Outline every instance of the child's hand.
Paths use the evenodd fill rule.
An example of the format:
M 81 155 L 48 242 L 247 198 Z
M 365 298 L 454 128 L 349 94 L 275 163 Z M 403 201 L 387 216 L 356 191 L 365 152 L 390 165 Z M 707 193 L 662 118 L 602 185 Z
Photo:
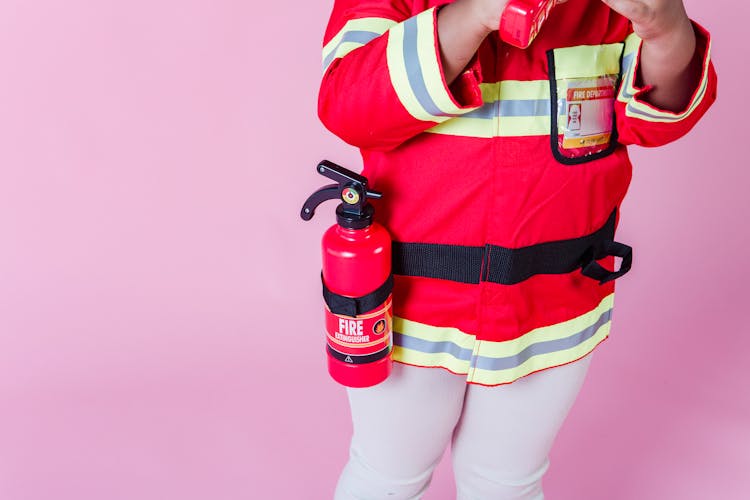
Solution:
M 638 77 L 639 83 L 653 87 L 643 99 L 655 106 L 676 112 L 682 110 L 688 103 L 692 94 L 697 87 L 701 77 L 701 61 L 696 52 L 696 39 L 692 24 L 685 10 L 682 0 L 602 0 L 608 7 L 631 20 L 635 33 L 643 40 Z
M 459 73 L 463 70 L 482 42 L 490 33 L 499 29 L 500 20 L 509 0 L 456 0 L 443 6 L 438 13 L 438 34 L 442 64 L 446 83 L 450 85 Z M 557 4 L 563 3 L 569 0 L 556 0 Z
M 443 5 L 438 12 L 437 19 L 437 27 L 439 44 L 443 70 L 446 83 L 450 85 L 453 81 L 466 66 L 485 38 L 493 31 L 498 29 L 500 18 L 508 0 L 455 0 L 454 2 Z
M 689 25 L 689 21 L 682 0 L 601 0 L 612 9 L 630 20 L 637 35 L 644 40 L 650 40 L 662 37 L 667 37 Z

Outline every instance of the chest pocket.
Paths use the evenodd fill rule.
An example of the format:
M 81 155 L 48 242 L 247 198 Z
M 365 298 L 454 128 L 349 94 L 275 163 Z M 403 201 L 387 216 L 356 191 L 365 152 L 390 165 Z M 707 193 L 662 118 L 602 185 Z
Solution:
M 617 135 L 614 105 L 621 78 L 621 65 L 624 43 L 578 46 L 554 49 L 547 52 L 551 107 L 551 129 L 550 133 L 552 153 L 559 162 L 568 165 L 580 164 L 607 156 L 615 150 L 617 143 Z

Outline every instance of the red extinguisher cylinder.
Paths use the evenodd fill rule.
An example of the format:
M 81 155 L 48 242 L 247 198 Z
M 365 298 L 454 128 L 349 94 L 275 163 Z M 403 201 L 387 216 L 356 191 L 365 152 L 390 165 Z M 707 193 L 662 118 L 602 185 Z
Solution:
M 391 272 L 391 238 L 386 229 L 377 222 L 363 229 L 347 229 L 336 224 L 327 230 L 322 241 L 323 265 L 323 280 L 332 292 L 347 297 L 362 297 L 375 291 L 387 280 Z M 326 325 L 329 346 L 336 351 L 355 359 L 392 349 L 392 302 L 390 294 L 382 304 L 355 317 L 334 314 L 326 307 Z M 328 352 L 328 370 L 333 379 L 347 387 L 369 387 L 384 381 L 391 373 L 392 361 L 390 354 L 376 361 L 360 364 L 339 360 Z
M 366 178 L 324 159 L 317 167 L 317 172 L 337 182 L 320 189 L 311 195 L 304 204 L 301 213 L 302 220 L 310 220 L 319 204 L 327 200 L 337 199 L 341 202 L 336 209 L 336 223 L 326 231 L 322 240 L 322 273 L 326 323 L 326 346 L 329 373 L 334 380 L 348 387 L 369 387 L 380 383 L 389 376 L 392 366 L 392 314 L 391 237 L 383 226 L 373 221 L 374 207 L 367 200 L 380 198 L 383 194 L 369 189 Z

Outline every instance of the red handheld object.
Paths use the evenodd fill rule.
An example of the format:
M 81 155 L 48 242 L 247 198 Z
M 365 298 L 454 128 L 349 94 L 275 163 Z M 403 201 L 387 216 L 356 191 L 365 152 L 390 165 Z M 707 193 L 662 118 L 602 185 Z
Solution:
M 333 379 L 347 387 L 369 387 L 384 381 L 392 370 L 392 333 L 391 258 L 391 239 L 385 227 L 372 221 L 374 211 L 367 198 L 379 198 L 382 194 L 367 189 L 367 179 L 338 165 L 325 160 L 318 165 L 318 172 L 338 182 L 316 191 L 304 204 L 301 215 L 304 220 L 311 219 L 317 205 L 328 199 L 339 199 L 343 202 L 337 207 L 337 223 L 328 229 L 322 238 L 324 296 L 326 300 L 326 317 L 328 370 Z M 345 310 L 354 304 L 352 299 L 362 299 L 354 312 Z
M 499 29 L 499 33 L 502 40 L 510 44 L 520 48 L 527 48 L 535 38 L 544 22 L 547 18 L 552 7 L 556 4 L 556 0 L 510 0 L 506 6 L 501 17 Z

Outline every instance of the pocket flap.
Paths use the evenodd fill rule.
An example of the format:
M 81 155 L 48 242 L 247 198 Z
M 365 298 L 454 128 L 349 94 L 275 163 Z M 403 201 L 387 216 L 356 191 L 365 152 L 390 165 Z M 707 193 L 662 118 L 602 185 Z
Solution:
M 609 75 L 618 75 L 620 71 L 620 61 L 624 45 L 623 43 L 615 43 L 600 45 L 586 45 L 554 49 L 555 72 L 557 79 L 565 79 Z

